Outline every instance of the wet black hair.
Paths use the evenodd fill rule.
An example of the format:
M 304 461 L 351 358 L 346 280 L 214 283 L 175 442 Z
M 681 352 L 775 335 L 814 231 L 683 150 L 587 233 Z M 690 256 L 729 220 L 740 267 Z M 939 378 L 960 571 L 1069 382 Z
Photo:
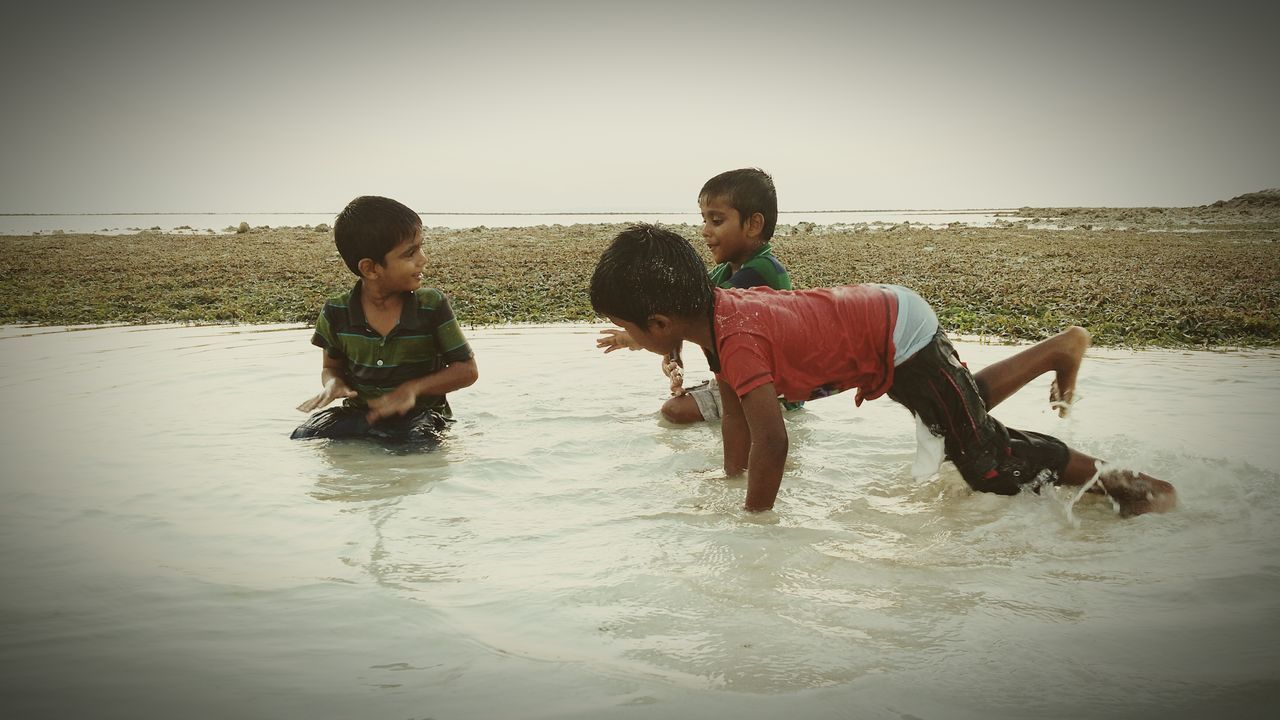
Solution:
M 706 315 L 712 307 L 713 292 L 705 263 L 688 240 L 669 230 L 654 225 L 641 223 L 631 226 L 619 234 L 602 254 L 591 279 L 589 293 L 593 309 L 600 315 L 609 315 L 647 328 L 650 316 L 661 314 L 676 317 L 692 318 Z
M 388 252 L 406 240 L 413 237 L 423 225 L 418 214 L 406 206 L 389 198 L 377 196 L 360 196 L 351 201 L 338 215 L 334 222 L 334 238 L 339 253 L 350 270 L 357 276 L 361 275 L 358 266 L 361 259 L 370 258 L 382 266 Z
M 712 178 L 705 183 L 698 195 L 699 200 L 706 199 L 723 198 L 739 213 L 740 221 L 744 224 L 757 212 L 762 214 L 764 221 L 761 238 L 767 242 L 774 234 L 778 216 L 776 190 L 771 176 L 763 170 L 756 168 L 743 168 L 722 173 Z

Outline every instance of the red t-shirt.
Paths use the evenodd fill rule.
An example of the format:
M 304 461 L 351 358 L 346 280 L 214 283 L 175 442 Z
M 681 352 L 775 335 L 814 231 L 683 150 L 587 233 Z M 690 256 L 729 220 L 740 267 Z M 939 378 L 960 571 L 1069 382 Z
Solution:
M 791 402 L 815 399 L 857 387 L 856 403 L 882 396 L 892 384 L 895 352 L 893 336 L 897 313 L 897 297 L 890 291 L 873 284 L 793 291 L 780 291 L 765 287 L 746 289 L 716 289 L 712 328 L 715 352 L 706 353 L 711 369 L 741 396 L 771 381 L 780 396 Z

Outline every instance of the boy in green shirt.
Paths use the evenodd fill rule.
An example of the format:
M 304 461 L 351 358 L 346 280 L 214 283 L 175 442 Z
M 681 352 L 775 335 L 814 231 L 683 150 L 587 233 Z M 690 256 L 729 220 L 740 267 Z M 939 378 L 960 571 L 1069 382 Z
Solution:
M 318 318 L 311 343 L 323 349 L 322 391 L 297 407 L 300 411 L 311 412 L 341 398 L 344 405 L 318 411 L 292 433 L 293 438 L 370 436 L 395 441 L 433 441 L 453 416 L 445 393 L 472 385 L 479 376 L 474 356 L 442 291 L 421 285 L 428 260 L 423 251 L 421 219 L 413 210 L 392 199 L 365 195 L 350 202 L 334 221 L 335 245 L 349 268 L 359 278 L 349 292 L 327 300 Z

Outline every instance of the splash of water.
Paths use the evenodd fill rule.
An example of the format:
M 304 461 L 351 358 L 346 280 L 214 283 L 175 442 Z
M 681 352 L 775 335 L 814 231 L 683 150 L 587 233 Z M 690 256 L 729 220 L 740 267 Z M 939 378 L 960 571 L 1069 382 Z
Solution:
M 1105 486 L 1102 485 L 1100 477 L 1107 468 L 1107 464 L 1100 460 L 1095 459 L 1094 462 L 1095 471 L 1091 478 L 1083 484 L 1070 500 L 1067 501 L 1064 508 L 1067 522 L 1075 529 L 1080 528 L 1080 522 L 1078 518 L 1074 516 L 1073 509 L 1076 504 L 1083 496 L 1087 492 L 1096 484 L 1100 486 L 1105 493 Z

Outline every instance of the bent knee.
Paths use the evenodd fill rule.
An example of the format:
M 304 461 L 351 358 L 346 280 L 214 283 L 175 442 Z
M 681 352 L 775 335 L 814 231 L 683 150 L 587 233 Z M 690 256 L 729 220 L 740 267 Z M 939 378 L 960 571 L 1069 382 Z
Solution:
M 1089 345 L 1091 341 L 1091 335 L 1088 330 L 1081 326 L 1076 325 L 1072 325 L 1063 330 L 1061 334 L 1077 344 Z
M 663 405 L 661 411 L 664 418 L 669 422 L 677 424 L 688 424 L 702 421 L 703 419 L 695 401 L 687 395 L 669 398 Z

